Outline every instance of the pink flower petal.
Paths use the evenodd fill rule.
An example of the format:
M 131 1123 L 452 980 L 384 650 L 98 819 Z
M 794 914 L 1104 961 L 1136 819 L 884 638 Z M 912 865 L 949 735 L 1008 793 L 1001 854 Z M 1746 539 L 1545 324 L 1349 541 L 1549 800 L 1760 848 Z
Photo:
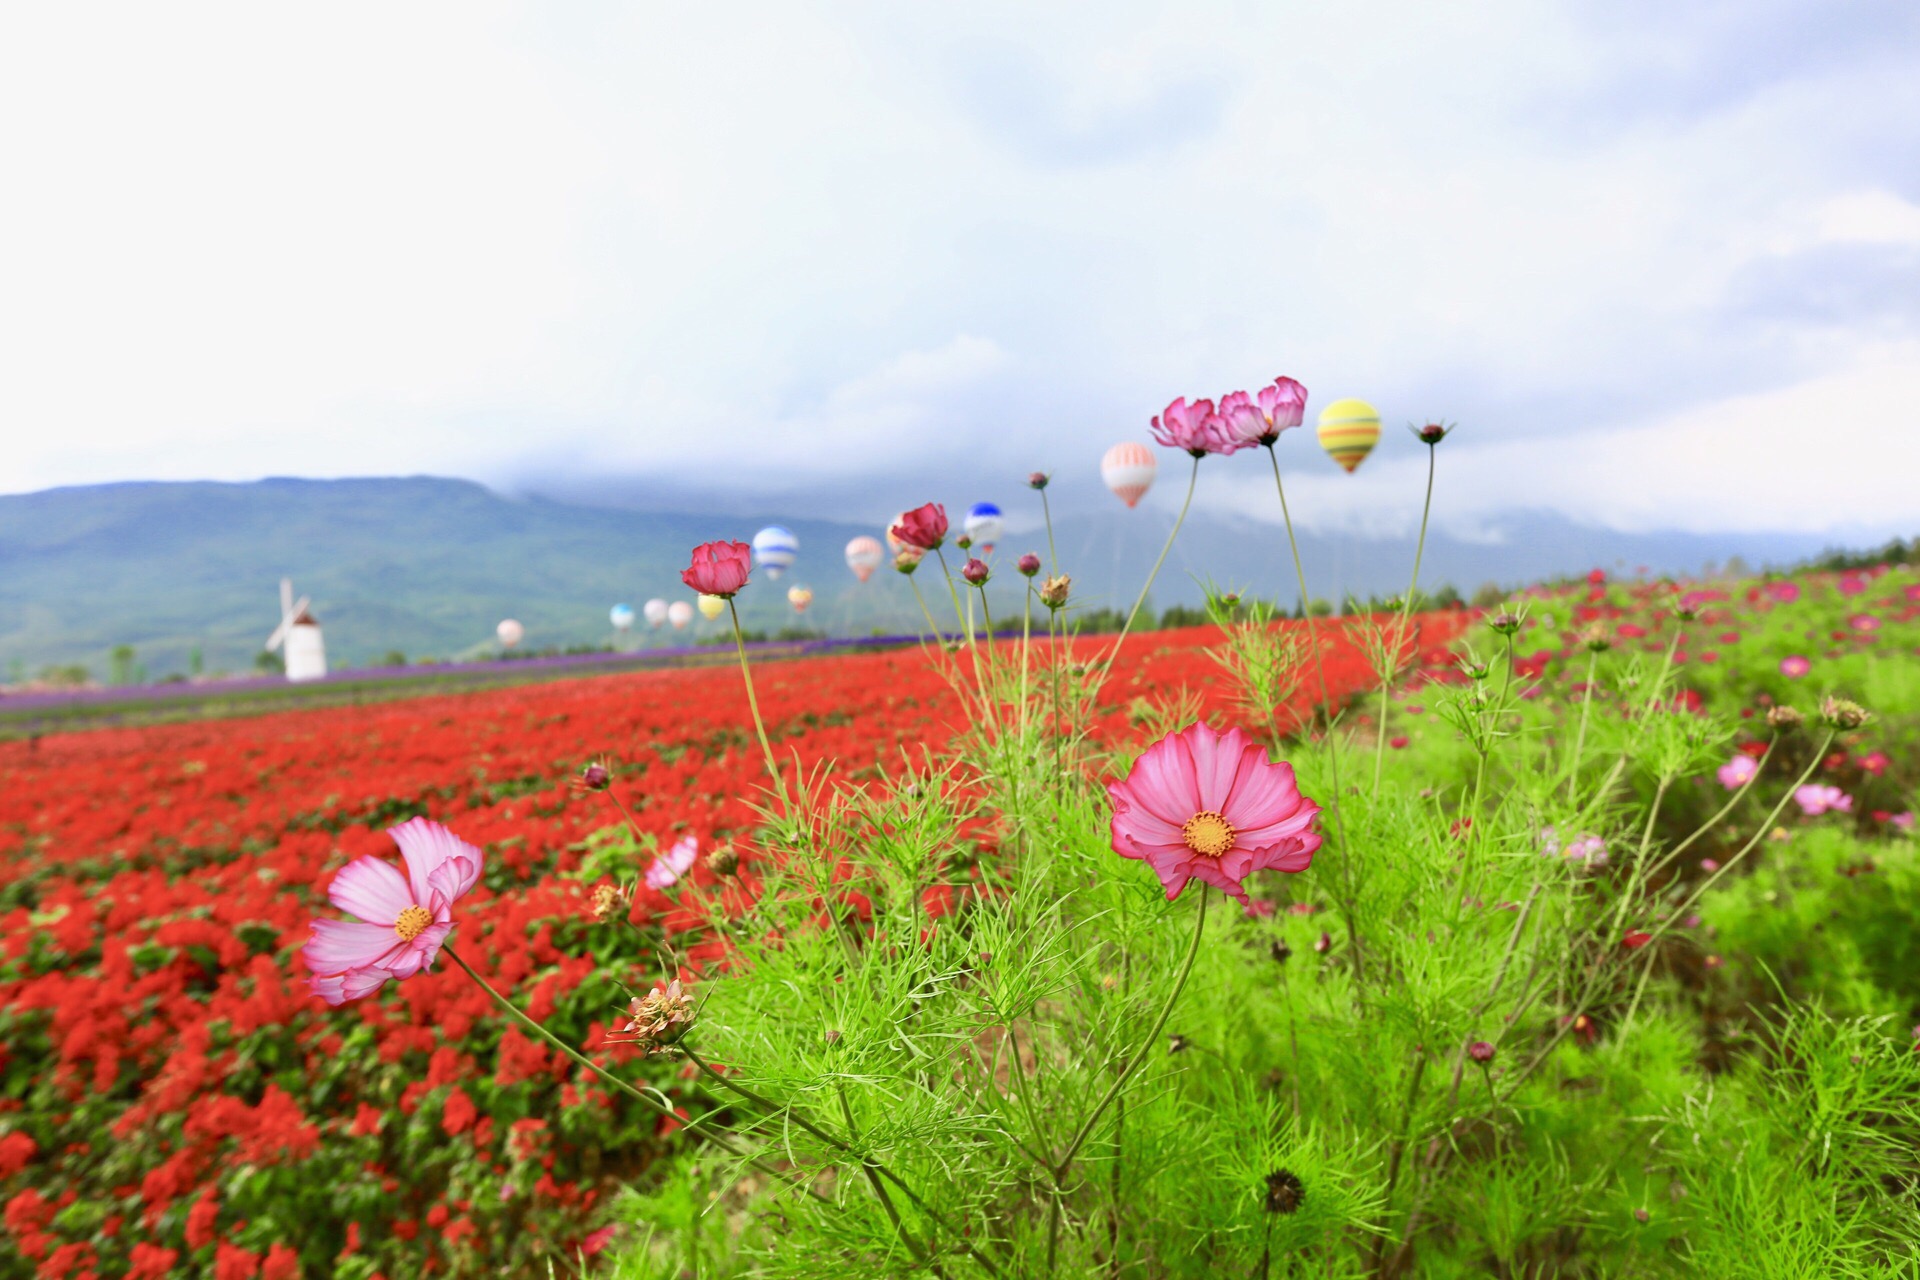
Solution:
M 337 907 L 354 915 L 392 937 L 391 927 L 403 911 L 417 903 L 409 889 L 407 881 L 391 863 L 368 854 L 353 861 L 336 874 L 329 889 L 329 899 Z
M 317 919 L 312 925 L 312 936 L 301 953 L 309 969 L 315 973 L 338 973 L 359 968 L 386 964 L 406 945 L 390 925 Z
M 418 817 L 388 830 L 402 851 L 416 903 L 425 907 L 431 903 L 433 888 L 430 882 L 431 874 L 450 858 L 463 857 L 471 861 L 471 876 L 463 877 L 466 884 L 450 897 L 457 898 L 466 892 L 478 877 L 482 859 L 481 851 L 461 839 L 442 824 Z

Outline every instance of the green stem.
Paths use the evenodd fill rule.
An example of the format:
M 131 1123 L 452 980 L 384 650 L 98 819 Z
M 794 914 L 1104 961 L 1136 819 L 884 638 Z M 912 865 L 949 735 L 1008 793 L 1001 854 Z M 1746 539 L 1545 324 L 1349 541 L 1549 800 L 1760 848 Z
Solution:
M 1572 754 L 1569 763 L 1569 797 L 1575 789 L 1584 753 L 1584 743 L 1588 726 L 1599 651 L 1590 649 L 1586 681 L 1584 685 L 1581 712 Z
M 924 1264 L 928 1259 L 921 1246 L 908 1232 L 898 1211 L 871 1161 L 862 1159 L 862 1170 L 898 1237 L 917 1261 Z M 855 1142 L 859 1141 L 858 1131 L 843 1086 L 836 1081 L 835 1091 L 849 1136 Z
M 1174 543 L 1188 513 L 1197 482 L 1197 474 L 1200 457 L 1194 456 L 1189 485 L 1182 506 L 1167 540 L 1156 562 L 1133 605 L 1113 646 L 1102 666 L 1103 675 L 1110 668 L 1146 599 Z
M 669 1104 L 617 1077 L 570 1046 L 528 1015 L 496 989 L 448 944 L 443 944 L 442 951 L 449 956 L 490 996 L 523 1026 L 546 1041 L 578 1065 L 587 1069 L 612 1086 L 712 1142 L 732 1155 L 746 1159 L 752 1166 L 777 1178 L 787 1179 L 785 1172 L 755 1157 L 751 1157 L 724 1135 L 707 1129 L 707 1117 L 685 1120 Z M 828 1198 L 804 1186 L 807 1194 L 824 1203 L 832 1203 Z
M 1128 1078 L 1158 1040 L 1188 979 L 1203 938 L 1209 895 L 1203 884 L 1193 934 L 1174 984 L 1152 1026 L 1138 1048 L 1116 1076 L 1113 1082 L 1085 1120 L 1054 1171 L 1056 1187 L 1063 1181 L 1078 1151 L 1091 1134 L 1101 1117 L 1119 1094 Z
M 741 625 L 733 598 L 729 596 L 727 601 L 732 623 L 738 656 L 750 710 L 756 731 L 777 794 L 785 804 L 788 795 L 759 710 L 750 668 L 745 650 Z
M 938 646 L 944 642 L 938 626 L 933 619 L 930 611 L 918 586 L 916 577 L 912 574 L 907 574 L 908 579 L 928 625 L 931 644 Z
M 1386 732 L 1387 702 L 1390 686 L 1397 671 L 1417 586 L 1427 533 L 1434 484 L 1436 447 L 1429 444 L 1429 467 L 1423 511 L 1412 576 L 1392 642 L 1392 651 L 1384 666 L 1380 691 L 1373 780 L 1373 793 L 1379 792 Z
M 1043 514 L 1045 518 L 1049 546 L 1050 574 L 1058 576 L 1058 563 L 1057 550 L 1055 546 L 1053 526 L 1051 521 L 1050 506 L 1045 489 L 1040 489 L 1043 505 Z

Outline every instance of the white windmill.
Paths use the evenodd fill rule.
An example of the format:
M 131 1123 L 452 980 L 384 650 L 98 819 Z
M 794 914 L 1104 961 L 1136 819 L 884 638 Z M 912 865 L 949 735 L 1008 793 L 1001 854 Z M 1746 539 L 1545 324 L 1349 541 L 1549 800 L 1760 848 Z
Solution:
M 264 648 L 269 652 L 284 645 L 283 662 L 287 680 L 297 682 L 323 678 L 327 673 L 324 645 L 319 624 L 309 611 L 310 598 L 303 596 L 295 601 L 290 578 L 283 578 L 280 585 L 282 620 L 267 640 Z

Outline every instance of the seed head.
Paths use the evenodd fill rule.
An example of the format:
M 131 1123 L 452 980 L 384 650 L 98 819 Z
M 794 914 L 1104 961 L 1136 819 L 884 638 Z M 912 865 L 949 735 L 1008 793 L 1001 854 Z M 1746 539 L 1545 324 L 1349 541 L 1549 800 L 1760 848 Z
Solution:
M 1265 1194 L 1264 1207 L 1267 1213 L 1289 1215 L 1297 1211 L 1304 1199 L 1305 1187 L 1300 1178 L 1284 1167 L 1267 1175 L 1265 1179 Z
M 596 887 L 593 892 L 590 905 L 590 913 L 596 922 L 603 923 L 625 907 L 626 899 L 624 894 L 618 887 L 608 884 L 603 884 Z
M 692 999 L 677 978 L 662 988 L 656 988 L 645 996 L 632 998 L 629 1007 L 630 1018 L 620 1034 L 629 1037 L 648 1054 L 659 1052 L 679 1039 L 689 1027 L 694 1017 Z
M 1051 610 L 1059 610 L 1067 604 L 1071 588 L 1071 579 L 1069 575 L 1047 576 L 1039 589 L 1040 600 Z
M 1836 729 L 1851 730 L 1861 728 L 1872 719 L 1871 714 L 1857 702 L 1830 696 L 1823 701 L 1820 712 L 1824 721 Z
M 1786 732 L 1799 728 L 1804 722 L 1804 715 L 1794 707 L 1786 705 L 1776 705 L 1767 712 L 1766 721 L 1769 727 L 1778 732 Z

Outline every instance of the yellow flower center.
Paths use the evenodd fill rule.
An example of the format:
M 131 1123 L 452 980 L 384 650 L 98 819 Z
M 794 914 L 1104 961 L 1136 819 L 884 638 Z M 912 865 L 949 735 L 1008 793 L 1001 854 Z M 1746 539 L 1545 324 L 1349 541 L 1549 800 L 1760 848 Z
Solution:
M 1200 855 L 1217 858 L 1232 848 L 1237 834 L 1234 827 L 1219 813 L 1214 811 L 1201 811 L 1192 816 L 1183 826 L 1183 838 L 1188 847 Z
M 404 941 L 413 941 L 432 921 L 432 916 L 427 910 L 417 905 L 413 905 L 404 909 L 399 915 L 393 927 L 399 938 Z

